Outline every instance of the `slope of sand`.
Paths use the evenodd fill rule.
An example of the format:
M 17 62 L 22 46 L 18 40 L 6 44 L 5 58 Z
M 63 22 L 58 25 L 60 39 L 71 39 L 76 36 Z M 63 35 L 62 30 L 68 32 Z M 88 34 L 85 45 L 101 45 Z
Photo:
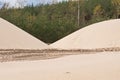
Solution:
M 24 31 L 20 29 L 14 25 L 1 18 L 0 19 L 0 49 L 43 49 L 48 48 L 48 45 L 37 39 Z
M 120 52 L 113 52 L 107 53 L 103 52 L 105 53 L 89 54 L 85 55 L 74 55 L 60 58 L 47 60 L 35 61 L 15 62 L 12 62 L 0 63 L 0 80 L 120 80 Z
M 119 36 L 120 32 L 120 19 L 116 19 L 114 20 L 110 20 L 101 22 L 94 24 L 91 25 L 81 29 L 73 33 L 62 39 L 61 39 L 54 43 L 50 45 L 51 47 L 61 49 L 87 49 L 102 48 L 116 47 L 120 47 L 120 34 Z

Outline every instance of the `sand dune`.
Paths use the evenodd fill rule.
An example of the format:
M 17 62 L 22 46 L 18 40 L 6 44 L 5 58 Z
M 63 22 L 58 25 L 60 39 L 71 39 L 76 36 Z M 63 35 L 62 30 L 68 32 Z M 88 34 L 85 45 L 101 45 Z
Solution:
M 24 31 L 20 29 L 14 25 L 10 23 L 5 20 L 4 21 L 1 17 L 0 20 L 0 49 L 44 49 L 48 48 L 48 45 L 37 39 Z
M 60 58 L 47 60 L 34 61 L 16 62 L 12 62 L 0 63 L 0 79 L 3 80 L 120 80 L 120 52 L 113 52 L 107 53 L 103 52 L 105 53 L 89 54 L 85 55 L 74 55 Z
M 62 39 L 61 39 L 54 43 L 50 45 L 51 47 L 61 49 L 90 49 L 103 48 L 116 47 L 120 47 L 120 34 L 119 36 L 120 32 L 120 19 L 116 19 L 114 20 L 110 20 L 101 22 L 94 24 L 91 25 L 77 31 L 69 35 Z

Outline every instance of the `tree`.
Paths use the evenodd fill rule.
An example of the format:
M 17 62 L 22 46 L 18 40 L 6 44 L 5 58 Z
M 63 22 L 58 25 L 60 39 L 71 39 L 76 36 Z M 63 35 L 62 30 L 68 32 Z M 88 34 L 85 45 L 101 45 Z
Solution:
M 101 16 L 103 14 L 104 10 L 103 10 L 101 5 L 100 4 L 98 5 L 94 8 L 93 13 L 95 16 Z
M 120 18 L 120 0 L 112 0 L 112 3 L 115 8 L 116 18 Z
M 52 4 L 55 4 L 59 1 L 56 0 L 52 0 Z
M 9 3 L 5 2 L 2 7 L 1 9 L 8 9 L 9 7 Z
M 118 18 L 113 16 L 117 15 L 118 16 L 119 9 L 118 8 L 119 2 L 113 4 L 111 1 L 112 0 L 80 0 L 80 6 L 78 6 L 77 0 L 68 0 L 55 4 L 40 4 L 36 6 L 34 5 L 24 6 L 25 4 L 24 0 L 19 0 L 18 2 L 21 6 L 23 8 L 13 8 L 3 9 L 5 10 L 0 9 L 0 17 L 4 18 L 5 19 L 19 27 L 36 37 L 41 40 L 42 40 L 47 43 L 51 43 L 73 32 L 90 24 L 91 24 L 105 20 L 116 18 Z M 78 7 L 80 7 L 79 15 L 80 25 L 78 28 L 78 16 Z M 8 4 L 4 4 L 4 8 L 6 8 Z M 41 0 L 37 0 L 39 1 Z
M 26 4 L 26 0 L 17 0 L 16 2 L 16 6 L 20 8 L 23 8 Z

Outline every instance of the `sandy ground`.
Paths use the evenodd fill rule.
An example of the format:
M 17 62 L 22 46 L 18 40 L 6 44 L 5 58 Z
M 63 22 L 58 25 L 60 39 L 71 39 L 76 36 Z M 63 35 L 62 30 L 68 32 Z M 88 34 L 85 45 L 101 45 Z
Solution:
M 53 59 L 44 60 L 32 61 L 23 61 L 25 62 L 19 61 L 15 62 L 10 62 L 0 63 L 0 80 L 120 80 L 120 52 L 100 52 L 102 53 L 91 54 L 73 55 L 59 58 Z
M 103 48 L 116 47 L 120 47 L 120 34 L 119 36 L 120 32 L 120 19 L 113 19 L 115 20 L 110 20 L 97 23 L 87 26 L 86 27 L 74 32 L 74 33 L 71 34 L 61 39 L 50 45 L 51 47 L 61 49 L 90 49 Z
M 48 45 L 39 40 L 26 32 L 12 24 L 5 20 L 1 18 L 0 19 L 0 49 L 47 49 L 48 47 Z

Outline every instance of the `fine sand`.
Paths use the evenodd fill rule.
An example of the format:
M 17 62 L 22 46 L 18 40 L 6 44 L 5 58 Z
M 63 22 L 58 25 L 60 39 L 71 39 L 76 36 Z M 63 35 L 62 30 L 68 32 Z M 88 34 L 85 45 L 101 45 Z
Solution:
M 33 61 L 15 62 L 10 62 L 0 63 L 0 80 L 120 80 L 120 52 L 103 52 L 101 53 L 92 54 L 74 55 L 68 56 L 60 58 L 47 60 Z
M 110 20 L 101 22 L 94 24 L 91 25 L 81 29 L 69 35 L 62 39 L 61 39 L 50 45 L 51 47 L 59 49 L 68 49 L 66 50 L 75 49 L 90 49 L 103 48 L 116 47 L 120 47 L 120 34 L 119 36 L 120 32 L 120 19 L 113 19 L 115 20 Z
M 20 29 L 14 25 L 0 18 L 0 80 L 120 80 L 120 28 L 120 21 L 119 19 L 106 21 L 94 24 L 79 30 L 56 42 L 52 44 L 49 46 L 41 41 L 35 38 L 29 34 Z M 69 56 L 64 56 L 66 55 L 71 55 Z M 24 60 L 25 61 L 20 61 L 20 60 Z M 106 51 L 108 52 L 103 52 Z M 77 55 L 80 54 L 82 55 Z
M 46 44 L 34 37 L 29 34 L 21 29 L 20 29 L 14 25 L 5 20 L 1 18 L 0 19 L 0 49 L 47 49 L 48 47 L 48 45 Z

